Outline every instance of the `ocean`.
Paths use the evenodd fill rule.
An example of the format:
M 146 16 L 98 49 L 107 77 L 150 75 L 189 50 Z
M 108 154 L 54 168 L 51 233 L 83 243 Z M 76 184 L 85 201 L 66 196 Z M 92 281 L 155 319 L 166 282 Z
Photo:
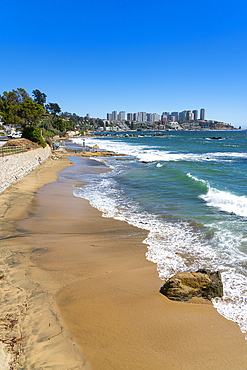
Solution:
M 126 155 L 122 157 L 113 157 L 97 159 L 103 162 L 112 170 L 106 173 L 82 175 L 83 187 L 74 189 L 74 196 L 89 199 L 91 205 L 101 211 L 103 216 L 125 221 L 130 224 L 148 231 L 148 237 L 143 241 L 147 246 L 146 258 L 156 264 L 159 275 L 163 281 L 180 271 L 195 271 L 201 268 L 221 271 L 224 290 L 223 298 L 213 298 L 213 304 L 221 315 L 237 323 L 247 339 L 247 170 L 247 132 L 241 131 L 172 132 L 165 132 L 165 136 L 153 136 L 154 132 L 137 132 L 135 137 L 126 136 L 122 137 L 115 136 L 98 138 L 85 138 L 86 146 L 92 146 L 97 144 L 99 148 Z M 78 145 L 83 146 L 83 138 L 72 139 Z M 209 137 L 222 137 L 216 140 Z

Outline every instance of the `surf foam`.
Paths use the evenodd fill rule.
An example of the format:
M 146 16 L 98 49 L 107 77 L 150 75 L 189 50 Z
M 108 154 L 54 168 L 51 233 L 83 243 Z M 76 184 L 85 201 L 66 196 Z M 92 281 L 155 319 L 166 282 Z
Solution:
M 74 195 L 89 200 L 90 204 L 102 212 L 102 216 L 124 221 L 139 228 L 147 230 L 149 233 L 147 238 L 143 241 L 147 246 L 148 250 L 146 254 L 147 259 L 157 264 L 157 268 L 159 275 L 162 280 L 166 280 L 174 274 L 180 271 L 195 271 L 200 268 L 205 268 L 222 271 L 222 277 L 224 288 L 224 297 L 213 300 L 214 305 L 220 314 L 230 320 L 237 322 L 242 332 L 246 334 L 247 340 L 247 281 L 246 277 L 236 272 L 236 269 L 228 266 L 229 264 L 228 254 L 214 250 L 208 243 L 202 232 L 196 231 L 186 222 L 165 222 L 156 216 L 140 210 L 138 205 L 126 197 L 118 187 L 116 181 L 111 177 L 115 170 L 111 173 L 99 174 L 93 178 L 82 188 L 74 191 Z
M 236 158 L 247 158 L 247 154 L 245 153 L 231 152 L 233 153 L 225 152 L 197 153 L 175 152 L 157 149 L 155 146 L 151 147 L 147 145 L 143 145 L 134 143 L 128 143 L 115 139 L 110 140 L 105 138 L 86 138 L 86 146 L 92 146 L 97 144 L 100 149 L 108 150 L 116 153 L 134 157 L 138 160 L 142 162 L 175 161 L 203 162 L 206 161 L 217 161 L 226 160 L 230 161 Z M 71 140 L 81 146 L 83 142 L 81 138 L 76 138 Z

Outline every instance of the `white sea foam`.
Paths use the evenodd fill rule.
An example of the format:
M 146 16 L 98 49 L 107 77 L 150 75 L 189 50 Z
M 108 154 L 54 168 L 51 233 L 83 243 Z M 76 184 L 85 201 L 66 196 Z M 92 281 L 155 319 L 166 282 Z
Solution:
M 199 197 L 205 201 L 207 206 L 217 208 L 222 211 L 234 214 L 238 216 L 247 217 L 247 196 L 238 196 L 226 191 L 219 190 L 210 186 L 209 182 L 202 179 L 199 179 L 189 173 L 186 175 L 191 178 L 197 182 L 203 183 L 207 185 L 208 190 L 206 194 L 201 194 Z
M 143 145 L 123 142 L 124 141 L 111 140 L 103 138 L 102 139 L 96 138 L 86 138 L 86 145 L 92 146 L 96 144 L 102 149 L 112 151 L 118 154 L 122 154 L 134 157 L 140 161 L 146 162 L 171 161 L 190 161 L 194 162 L 215 161 L 219 161 L 226 160 L 230 161 L 236 158 L 247 158 L 247 153 L 229 152 L 190 153 L 166 151 L 167 150 L 160 150 L 155 147 L 151 147 L 147 145 Z M 71 139 L 76 143 L 82 145 L 82 139 L 78 138 L 76 139 Z
M 207 206 L 214 207 L 219 209 L 224 212 L 233 213 L 239 216 L 246 217 L 247 217 L 247 197 L 245 196 L 238 196 L 226 191 L 221 191 L 214 188 L 209 188 L 207 194 L 204 195 L 200 195 L 200 199 L 201 198 L 206 202 Z
M 172 275 L 180 271 L 195 271 L 200 268 L 204 268 L 222 271 L 222 277 L 224 288 L 224 297 L 212 300 L 214 305 L 220 313 L 228 319 L 238 323 L 242 332 L 247 334 L 247 280 L 245 276 L 237 272 L 236 268 L 229 267 L 229 255 L 226 245 L 226 237 L 233 241 L 233 235 L 222 233 L 222 230 L 215 234 L 215 243 L 222 243 L 225 248 L 220 251 L 215 250 L 208 243 L 201 231 L 195 231 L 187 222 L 165 222 L 154 215 L 145 212 L 141 212 L 137 204 L 124 196 L 110 173 L 99 175 L 91 180 L 86 186 L 79 190 L 74 191 L 75 196 L 84 198 L 89 200 L 91 205 L 102 212 L 103 217 L 116 218 L 114 219 L 125 221 L 134 226 L 149 231 L 148 237 L 144 241 L 148 250 L 146 254 L 147 259 L 157 264 L 157 269 L 162 280 L 166 280 Z M 235 258 L 233 253 L 231 253 L 233 266 L 236 261 L 247 259 L 246 255 L 242 255 L 236 248 Z M 230 242 L 227 248 L 231 249 Z M 194 178 L 197 182 L 201 180 Z
M 199 179 L 189 173 L 187 173 L 187 176 L 191 178 L 197 182 L 200 182 L 205 184 L 209 187 L 210 186 L 208 182 L 202 179 Z

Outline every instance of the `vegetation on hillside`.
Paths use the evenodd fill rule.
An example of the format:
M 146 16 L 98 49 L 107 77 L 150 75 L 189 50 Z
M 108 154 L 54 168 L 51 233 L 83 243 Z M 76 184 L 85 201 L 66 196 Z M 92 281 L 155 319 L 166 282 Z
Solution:
M 22 132 L 22 136 L 38 143 L 44 147 L 44 138 L 46 142 L 50 142 L 50 138 L 57 136 L 65 136 L 67 131 L 78 130 L 79 132 L 83 132 L 89 129 L 96 129 L 95 121 L 87 117 L 81 117 L 74 113 L 62 112 L 58 103 L 46 102 L 47 95 L 39 90 L 38 89 L 32 90 L 32 97 L 22 88 L 17 88 L 16 90 L 8 91 L 10 92 L 4 91 L 0 98 L 0 119 L 4 126 L 11 126 Z M 99 125 L 104 125 L 102 120 L 100 120 Z
M 23 131 L 22 133 L 22 137 L 27 139 L 33 142 L 37 142 L 40 146 L 44 147 L 47 145 L 42 137 L 41 132 L 38 127 L 32 126 L 26 126 Z
M 22 88 L 18 88 L 9 92 L 5 91 L 0 96 L 0 121 L 2 121 L 4 126 L 15 126 L 17 130 L 22 131 L 26 135 L 33 136 L 33 140 L 38 140 L 38 130 L 29 131 L 28 128 L 33 127 L 41 130 L 40 137 L 50 144 L 51 140 L 54 136 L 66 136 L 67 132 L 75 130 L 82 134 L 89 130 L 91 131 L 102 130 L 110 130 L 114 127 L 115 130 L 122 127 L 122 122 L 108 121 L 97 118 L 82 117 L 74 113 L 62 112 L 61 108 L 57 102 L 46 102 L 47 95 L 36 88 L 32 93 L 32 97 Z M 231 125 L 226 124 L 222 122 L 212 121 L 178 121 L 182 129 L 186 130 L 205 129 L 213 129 L 217 130 L 228 129 L 234 129 Z M 160 121 L 154 122 L 147 122 L 143 123 L 134 121 L 135 122 L 126 120 L 124 124 L 124 129 L 137 130 L 158 130 L 163 129 L 174 130 L 176 129 L 170 121 L 164 123 Z

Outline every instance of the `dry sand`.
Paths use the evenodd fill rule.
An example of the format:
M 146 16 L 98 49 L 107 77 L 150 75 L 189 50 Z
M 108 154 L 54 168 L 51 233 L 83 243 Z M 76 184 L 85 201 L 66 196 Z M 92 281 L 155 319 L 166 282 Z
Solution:
M 15 369 L 85 369 L 91 369 L 81 349 L 74 341 L 64 322 L 54 301 L 54 294 L 57 290 L 55 283 L 47 288 L 46 283 L 50 278 L 47 273 L 38 268 L 31 262 L 30 258 L 33 248 L 22 233 L 16 230 L 16 226 L 19 220 L 28 217 L 28 212 L 35 208 L 34 197 L 34 192 L 45 184 L 56 180 L 56 173 L 71 165 L 69 160 L 62 158 L 58 161 L 48 160 L 23 179 L 13 184 L 0 195 L 0 233 L 1 237 L 0 254 L 0 273 L 3 277 L 0 281 L 1 294 L 0 317 L 0 358 L 0 370 Z
M 142 242 L 146 235 L 145 231 L 133 227 L 124 222 L 103 218 L 100 212 L 92 208 L 87 201 L 73 196 L 73 188 L 74 180 L 70 179 L 72 172 L 97 172 L 105 169 L 91 165 L 96 161 L 76 158 L 82 164 L 70 168 L 58 175 L 58 182 L 49 184 L 39 189 L 32 201 L 32 196 L 34 189 L 29 185 L 35 178 L 34 172 L 20 182 L 3 193 L 6 200 L 6 211 L 2 221 L 8 231 L 8 222 L 15 218 L 22 219 L 18 224 L 17 231 L 3 232 L 3 236 L 11 238 L 3 240 L 5 253 L 4 265 L 7 269 L 3 280 L 10 279 L 9 288 L 15 297 L 20 296 L 19 302 L 24 302 L 21 329 L 23 338 L 21 361 L 25 364 L 24 369 L 89 369 L 91 364 L 92 370 L 181 369 L 247 369 L 247 342 L 235 323 L 228 321 L 218 314 L 211 304 L 190 304 L 170 301 L 159 293 L 162 283 L 158 276 L 155 265 L 145 259 L 146 247 Z M 48 175 L 48 169 L 37 172 L 37 176 L 44 176 L 43 183 L 54 181 L 55 164 Z M 28 200 L 26 204 L 10 201 L 15 191 Z M 10 308 L 6 305 L 1 308 L 1 318 Z M 23 214 L 29 204 L 29 214 Z M 28 187 L 24 196 L 22 192 L 26 186 Z M 21 269 L 19 279 L 17 272 Z M 26 311 L 25 303 L 29 305 Z

